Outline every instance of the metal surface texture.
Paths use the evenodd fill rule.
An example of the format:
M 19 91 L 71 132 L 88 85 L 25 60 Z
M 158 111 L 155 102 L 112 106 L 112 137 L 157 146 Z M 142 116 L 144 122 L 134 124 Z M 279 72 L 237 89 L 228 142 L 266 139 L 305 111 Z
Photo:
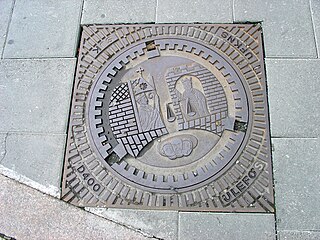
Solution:
M 273 212 L 274 208 L 269 125 L 262 43 L 261 25 L 247 24 L 176 24 L 150 25 L 92 25 L 83 27 L 70 115 L 62 188 L 62 199 L 78 206 L 99 206 L 125 208 L 156 209 L 168 209 L 198 211 L 253 212 Z

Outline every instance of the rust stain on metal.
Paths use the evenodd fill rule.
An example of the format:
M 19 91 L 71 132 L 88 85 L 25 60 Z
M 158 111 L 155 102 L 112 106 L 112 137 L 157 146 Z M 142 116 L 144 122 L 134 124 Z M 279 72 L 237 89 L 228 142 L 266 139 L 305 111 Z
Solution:
M 187 25 L 169 24 L 167 25 L 96 25 L 83 27 L 76 77 L 73 93 L 62 187 L 62 199 L 78 206 L 100 206 L 124 208 L 159 209 L 167 209 L 199 211 L 254 212 L 274 212 L 272 180 L 269 124 L 262 45 L 261 29 L 259 25 L 247 24 L 193 24 Z

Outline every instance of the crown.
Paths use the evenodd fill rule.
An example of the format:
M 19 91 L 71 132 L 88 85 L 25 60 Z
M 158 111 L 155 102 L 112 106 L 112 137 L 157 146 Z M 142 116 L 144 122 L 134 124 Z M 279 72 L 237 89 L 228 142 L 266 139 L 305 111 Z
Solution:
M 190 82 L 192 81 L 192 77 L 190 76 L 183 76 L 181 80 L 182 84 L 183 83 L 187 82 L 185 83 Z

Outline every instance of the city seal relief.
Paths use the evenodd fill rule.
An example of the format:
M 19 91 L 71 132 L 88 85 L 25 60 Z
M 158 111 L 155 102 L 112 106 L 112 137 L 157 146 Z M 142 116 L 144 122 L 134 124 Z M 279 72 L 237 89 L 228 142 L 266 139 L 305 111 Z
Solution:
M 233 24 L 229 25 L 207 24 L 181 25 L 95 25 L 83 27 L 78 63 L 71 108 L 62 189 L 62 199 L 78 206 L 101 206 L 121 208 L 163 209 L 188 210 L 192 211 L 273 212 L 273 198 L 269 123 L 260 25 Z

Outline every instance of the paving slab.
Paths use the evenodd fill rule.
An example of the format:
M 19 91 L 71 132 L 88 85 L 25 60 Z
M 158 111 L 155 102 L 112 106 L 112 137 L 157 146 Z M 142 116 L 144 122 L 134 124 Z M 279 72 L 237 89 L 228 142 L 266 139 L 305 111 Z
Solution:
M 104 219 L 48 196 L 0 175 L 1 186 L 0 197 L 0 225 L 1 233 L 20 240 L 27 239 L 105 239 L 132 240 L 149 239 L 135 231 L 129 229 L 124 226 L 120 226 Z
M 4 60 L 0 61 L 0 90 L 0 112 L 3 117 L 0 122 L 0 132 L 19 131 L 35 132 L 54 133 L 65 133 L 66 129 L 69 107 L 70 97 L 73 79 L 73 75 L 75 66 L 75 59 L 39 59 L 37 60 Z
M 223 3 L 218 0 L 204 0 L 200 1 L 188 0 L 178 0 L 174 1 L 170 0 L 158 0 L 157 13 L 156 23 L 186 23 L 197 22 L 224 23 L 228 23 L 232 22 L 232 0 L 223 1 Z
M 319 148 L 320 140 L 318 139 L 273 139 L 274 149 L 273 157 L 274 165 L 274 172 L 277 214 L 277 228 L 280 230 L 295 230 L 320 231 L 320 193 L 318 189 L 318 184 L 320 180 L 320 169 L 319 164 L 320 146 Z
M 16 0 L 14 9 L 4 52 L 4 58 L 28 58 L 51 57 L 71 57 L 75 56 L 79 31 L 82 1 L 78 0 L 64 0 L 60 1 L 50 0 L 45 1 L 37 0 L 33 1 L 25 0 Z
M 7 168 L 0 164 L 0 174 L 9 178 L 17 181 L 20 183 L 24 184 L 33 188 L 39 190 L 39 191 L 54 197 L 59 198 L 61 197 L 61 192 L 60 187 L 55 186 L 51 185 L 43 185 L 43 184 L 29 178 L 11 169 Z
M 1 0 L 0 3 L 0 14 L 1 18 L 0 25 L 0 56 L 2 57 L 5 41 L 7 34 L 8 27 L 10 20 L 12 12 L 13 6 L 13 0 Z
M 134 1 L 120 0 L 110 0 L 106 1 L 102 0 L 84 0 L 84 3 L 82 17 L 82 24 L 93 24 L 114 23 L 127 23 L 150 22 L 155 22 L 156 0 L 138 0 Z
M 320 238 L 320 232 L 310 231 L 287 231 L 281 230 L 277 232 L 279 240 L 319 240 Z
M 319 52 L 320 54 L 320 1 L 316 0 L 311 0 L 311 10 L 314 24 L 315 36 L 316 41 L 318 50 L 318 57 L 320 57 Z
M 169 240 L 177 240 L 178 222 L 178 212 L 172 211 L 150 211 L 140 210 L 118 209 L 92 208 L 87 208 L 85 209 L 95 214 L 105 218 L 131 227 L 137 229 L 141 229 L 141 231 L 146 233 L 151 236 L 154 236 L 158 238 Z
M 271 135 L 274 137 L 315 137 L 319 136 L 320 129 L 318 121 L 320 114 L 318 105 L 320 98 L 319 92 L 320 90 L 320 60 L 281 60 L 267 59 L 266 62 L 270 112 L 271 130 Z
M 0 141 L 1 145 L 0 152 L 0 164 L 4 167 L 13 171 L 20 175 L 24 176 L 50 189 L 54 188 L 59 190 L 60 184 L 60 177 L 64 153 L 65 139 L 65 135 L 54 135 L 10 133 L 8 134 L 0 134 Z
M 184 240 L 191 240 L 200 239 L 204 240 L 219 239 L 230 240 L 235 239 L 240 240 L 244 239 L 245 240 L 251 239 L 268 240 L 275 239 L 275 231 L 274 214 L 235 214 L 213 213 L 190 213 L 186 212 L 179 214 L 179 239 Z
M 316 58 L 316 49 L 312 22 L 309 1 L 299 0 L 287 1 L 269 0 L 271 1 L 257 0 L 235 0 L 234 5 L 234 13 L 235 21 L 239 22 L 248 21 L 263 21 L 263 26 L 265 45 L 266 57 L 311 57 Z

